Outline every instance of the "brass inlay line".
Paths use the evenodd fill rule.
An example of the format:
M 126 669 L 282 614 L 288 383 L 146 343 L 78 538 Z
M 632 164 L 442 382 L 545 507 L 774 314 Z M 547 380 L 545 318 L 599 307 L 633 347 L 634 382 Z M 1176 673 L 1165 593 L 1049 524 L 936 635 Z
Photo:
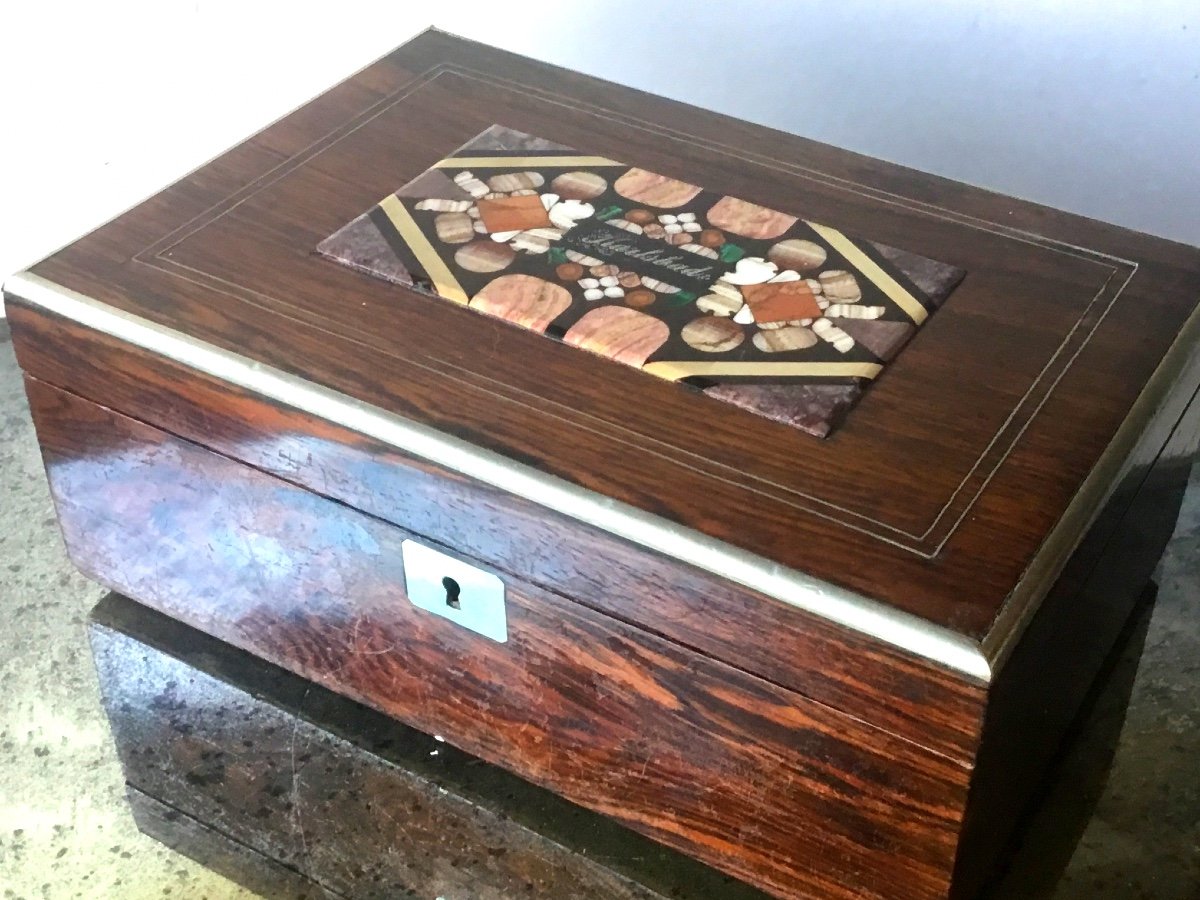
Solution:
M 844 177 L 745 150 L 638 119 L 558 94 L 456 64 L 440 64 L 431 67 L 296 153 L 133 255 L 134 261 L 190 282 L 194 274 L 215 280 L 212 274 L 163 257 L 162 253 L 226 215 L 231 208 L 273 185 L 278 179 L 315 159 L 418 91 L 423 90 L 445 73 L 525 94 L 555 107 L 586 111 L 591 117 L 658 136 L 681 146 L 698 147 L 739 163 L 749 162 L 787 176 L 807 180 L 845 194 L 858 196 L 923 218 L 939 220 L 1019 244 L 1093 263 L 1128 268 L 1127 277 L 1108 301 L 1105 312 L 1118 302 L 1139 267 L 1138 262 L 1094 248 L 1073 244 L 877 188 Z M 989 439 L 924 531 L 916 533 L 805 492 L 770 483 L 771 489 L 780 490 L 812 505 L 781 498 L 783 502 L 926 559 L 931 559 L 960 527 L 995 472 L 978 479 L 976 474 L 993 448 L 1001 447 L 998 465 L 1009 457 L 1016 440 L 1025 431 L 1016 415 L 1021 403 Z M 931 552 L 920 548 L 938 528 L 962 491 L 969 491 L 972 478 L 982 483 Z M 1041 369 L 1020 402 L 1028 401 L 1058 358 L 1057 351 Z M 1063 350 L 1076 332 L 1073 328 L 1056 350 Z M 1107 290 L 1103 288 L 1093 296 L 1093 305 Z M 1026 427 L 1039 406 L 1023 419 Z M 1083 336 L 1082 345 L 1090 343 L 1091 331 Z M 1006 438 L 1005 431 L 1011 429 L 1018 437 Z M 227 288 L 217 288 L 235 297 Z M 912 542 L 889 536 L 898 535 Z
M 811 376 L 875 378 L 884 368 L 881 364 L 871 363 L 743 362 L 719 362 L 661 361 L 647 364 L 642 367 L 643 371 L 671 381 L 696 376 L 773 376 L 784 377 Z
M 807 224 L 853 265 L 862 274 L 878 287 L 894 302 L 918 325 L 922 324 L 928 316 L 928 312 L 924 306 L 840 231 L 817 223 L 805 220 Z
M 525 156 L 493 157 L 479 156 L 477 157 L 452 157 L 444 159 L 434 164 L 432 168 L 486 168 L 527 166 L 532 167 L 591 167 L 596 166 L 629 168 L 625 163 L 598 156 Z
M 411 249 L 429 277 L 439 295 L 455 302 L 466 305 L 469 298 L 446 264 L 424 235 L 415 221 L 399 199 L 393 193 L 377 204 Z

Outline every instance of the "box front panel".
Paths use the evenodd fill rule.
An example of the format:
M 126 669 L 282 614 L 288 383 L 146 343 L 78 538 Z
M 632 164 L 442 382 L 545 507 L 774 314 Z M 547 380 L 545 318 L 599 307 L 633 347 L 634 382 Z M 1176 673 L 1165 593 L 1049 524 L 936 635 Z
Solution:
M 502 644 L 411 605 L 404 593 L 401 541 L 413 535 L 31 379 L 28 387 L 68 547 L 77 565 L 108 585 L 200 628 L 466 749 L 783 897 L 941 898 L 947 890 L 968 773 L 963 767 L 721 663 L 717 663 L 527 584 L 507 583 L 508 641 Z
M 19 336 L 20 359 L 28 372 L 106 407 L 128 413 L 148 424 L 459 551 L 520 581 L 531 583 L 720 660 L 966 764 L 974 757 L 983 713 L 984 688 L 942 668 L 703 571 L 645 549 L 373 439 L 357 431 L 274 402 L 66 320 L 13 304 L 9 312 Z

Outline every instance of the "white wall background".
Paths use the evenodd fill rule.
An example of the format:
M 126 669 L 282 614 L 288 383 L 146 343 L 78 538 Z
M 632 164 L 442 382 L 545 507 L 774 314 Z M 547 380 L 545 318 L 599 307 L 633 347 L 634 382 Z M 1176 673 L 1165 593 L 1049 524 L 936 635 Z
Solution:
M 524 54 L 841 146 L 1189 243 L 1200 244 L 1200 4 L 1197 0 L 931 0 L 774 2 L 621 0 L 421 3 L 327 0 L 325 8 L 308 0 L 120 0 L 68 2 L 6 0 L 0 9 L 0 277 L 21 268 L 159 188 L 431 24 Z

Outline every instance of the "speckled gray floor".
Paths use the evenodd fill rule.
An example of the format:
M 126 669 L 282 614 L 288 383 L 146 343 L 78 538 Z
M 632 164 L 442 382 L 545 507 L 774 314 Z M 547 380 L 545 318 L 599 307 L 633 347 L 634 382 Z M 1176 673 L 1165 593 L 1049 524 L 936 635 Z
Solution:
M 64 557 L 5 323 L 0 319 L 0 616 L 0 896 L 6 900 L 41 898 L 179 898 L 219 900 L 252 896 L 137 833 L 124 805 L 121 775 L 102 715 L 84 630 L 85 615 L 105 592 L 76 574 Z M 1057 769 L 1052 792 L 1029 825 L 1009 879 L 997 893 L 997 899 L 1046 898 L 1061 900 L 1196 900 L 1200 897 L 1200 469 L 1196 470 L 1177 532 L 1160 568 L 1158 600 L 1133 624 L 1125 650 L 1082 724 L 1079 737 Z
M 86 614 L 106 592 L 74 571 L 63 552 L 5 319 L 0 319 L 0 836 L 0 896 L 6 900 L 85 898 L 132 900 L 171 897 L 186 900 L 230 900 L 255 896 L 138 833 L 124 805 L 123 780 L 103 716 L 85 631 Z

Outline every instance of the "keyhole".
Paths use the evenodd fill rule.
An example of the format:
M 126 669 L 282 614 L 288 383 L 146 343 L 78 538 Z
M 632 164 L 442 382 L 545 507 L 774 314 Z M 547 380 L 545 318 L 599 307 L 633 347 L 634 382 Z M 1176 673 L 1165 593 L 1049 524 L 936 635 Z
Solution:
M 460 595 L 461 588 L 457 581 L 448 576 L 442 578 L 442 584 L 446 592 L 446 605 L 457 610 L 461 608 Z

